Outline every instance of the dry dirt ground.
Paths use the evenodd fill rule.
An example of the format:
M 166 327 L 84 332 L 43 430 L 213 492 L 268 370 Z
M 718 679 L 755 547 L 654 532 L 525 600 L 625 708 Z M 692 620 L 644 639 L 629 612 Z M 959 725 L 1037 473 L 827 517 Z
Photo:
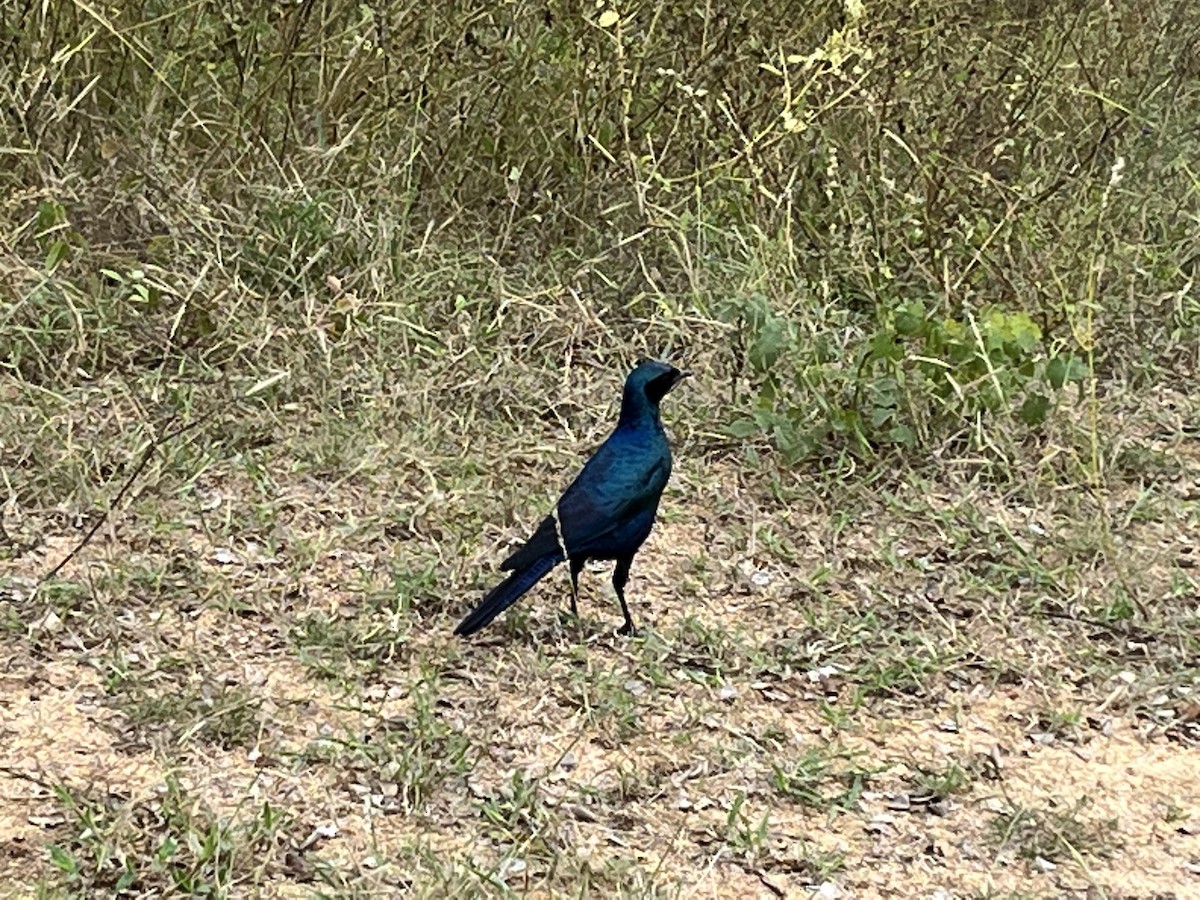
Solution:
M 585 572 L 581 623 L 562 616 L 566 574 L 557 571 L 504 619 L 468 644 L 449 632 L 490 579 L 499 548 L 535 520 L 541 499 L 518 495 L 512 524 L 487 529 L 459 553 L 454 523 L 361 480 L 294 474 L 276 458 L 266 483 L 248 466 L 214 467 L 173 495 L 144 495 L 119 511 L 52 581 L 34 590 L 38 578 L 77 545 L 82 530 L 46 513 L 7 509 L 4 529 L 14 548 L 1 563 L 0 876 L 4 896 L 347 896 L 479 894 L 723 897 L 1200 897 L 1196 543 L 1200 540 L 1200 463 L 1186 405 L 1147 419 L 1100 501 L 1085 491 L 1000 489 L 953 470 L 856 488 L 810 480 L 781 483 L 684 446 L 659 529 L 635 566 L 629 597 L 642 634 L 616 637 L 619 614 L 604 570 Z M 513 490 L 556 477 L 549 468 L 515 475 Z M 444 491 L 446 509 L 470 502 L 470 493 Z

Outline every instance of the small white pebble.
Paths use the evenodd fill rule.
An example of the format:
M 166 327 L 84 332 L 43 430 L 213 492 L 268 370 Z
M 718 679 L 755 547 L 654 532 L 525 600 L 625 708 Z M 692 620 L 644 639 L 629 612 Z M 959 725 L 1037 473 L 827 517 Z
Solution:
M 53 610 L 48 610 L 43 617 L 34 624 L 31 628 L 33 633 L 56 634 L 63 630 L 63 619 Z
M 518 859 L 508 859 L 501 864 L 499 874 L 501 878 L 513 875 L 518 875 L 522 873 L 527 869 L 527 865 L 524 860 Z
M 816 683 L 827 679 L 837 674 L 839 670 L 835 665 L 830 664 L 807 671 L 806 675 L 811 682 Z

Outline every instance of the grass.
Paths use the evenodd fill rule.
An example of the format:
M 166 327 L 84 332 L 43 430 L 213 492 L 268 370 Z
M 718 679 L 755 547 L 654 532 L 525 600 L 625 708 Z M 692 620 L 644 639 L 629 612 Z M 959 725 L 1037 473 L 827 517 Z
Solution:
M 0 896 L 374 896 L 378 895 L 793 896 L 828 882 L 855 896 L 1050 896 L 1063 883 L 1103 896 L 1166 894 L 1190 883 L 1195 792 L 1198 591 L 1197 302 L 1195 11 L 1170 0 L 1057 8 L 831 4 L 799 14 L 770 4 L 702 12 L 663 2 L 632 8 L 421 11 L 332 1 L 281 12 L 134 5 L 102 14 L 88 5 L 5 11 L 0 234 L 0 628 L 6 701 L 0 713 Z M 628 596 L 641 633 L 625 640 L 606 570 L 584 573 L 579 622 L 566 615 L 566 575 L 558 571 L 474 642 L 449 633 L 611 425 L 623 370 L 641 354 L 672 357 L 695 374 L 664 408 L 677 459 L 653 540 L 636 562 Z
M 990 824 L 993 840 L 999 853 L 1011 848 L 1022 858 L 1032 862 L 1055 863 L 1064 859 L 1078 860 L 1085 855 L 1103 856 L 1112 853 L 1116 821 L 1089 823 L 1080 816 L 1081 808 L 1086 805 L 1081 801 L 1070 808 L 1034 808 L 1014 806 L 997 814 Z

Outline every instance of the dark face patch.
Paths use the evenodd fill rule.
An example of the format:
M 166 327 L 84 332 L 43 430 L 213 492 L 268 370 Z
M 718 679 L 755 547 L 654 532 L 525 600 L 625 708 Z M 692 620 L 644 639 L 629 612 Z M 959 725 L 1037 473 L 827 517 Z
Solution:
M 645 388 L 645 393 L 650 402 L 657 403 L 684 377 L 684 373 L 673 367 L 668 367 L 664 372 L 647 382 Z

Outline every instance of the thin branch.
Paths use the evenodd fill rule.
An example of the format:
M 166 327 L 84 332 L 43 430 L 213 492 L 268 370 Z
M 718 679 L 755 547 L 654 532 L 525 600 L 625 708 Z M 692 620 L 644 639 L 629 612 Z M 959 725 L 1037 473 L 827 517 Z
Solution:
M 87 546 L 144 470 L 157 449 L 168 442 L 203 423 L 205 419 L 199 419 L 176 428 L 159 438 L 152 439 L 128 477 L 107 507 L 78 543 L 52 569 L 42 576 L 37 585 L 39 587 L 58 575 L 65 566 Z

